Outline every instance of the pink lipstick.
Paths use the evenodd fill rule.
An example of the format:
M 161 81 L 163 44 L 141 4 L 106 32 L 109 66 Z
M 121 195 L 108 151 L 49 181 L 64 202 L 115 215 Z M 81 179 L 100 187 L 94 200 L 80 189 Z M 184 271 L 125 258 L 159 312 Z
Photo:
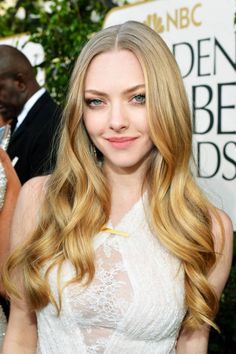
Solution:
M 134 137 L 110 137 L 106 139 L 112 146 L 113 147 L 117 149 L 123 149 L 128 148 L 131 144 L 132 146 L 133 142 L 138 138 Z

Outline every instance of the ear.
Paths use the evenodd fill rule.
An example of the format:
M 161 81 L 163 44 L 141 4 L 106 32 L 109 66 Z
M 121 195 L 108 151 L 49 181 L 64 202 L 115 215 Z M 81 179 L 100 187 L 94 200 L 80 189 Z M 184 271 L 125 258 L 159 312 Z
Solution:
M 21 73 L 17 73 L 14 78 L 15 83 L 18 90 L 21 91 L 25 91 L 26 87 L 26 81 L 23 74 Z

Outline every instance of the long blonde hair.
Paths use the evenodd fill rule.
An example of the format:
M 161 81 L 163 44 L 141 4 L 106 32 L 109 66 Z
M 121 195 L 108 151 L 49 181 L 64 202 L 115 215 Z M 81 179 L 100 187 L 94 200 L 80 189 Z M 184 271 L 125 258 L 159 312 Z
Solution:
M 187 327 L 196 328 L 205 323 L 215 326 L 213 320 L 218 308 L 218 301 L 207 280 L 207 274 L 216 262 L 214 248 L 210 212 L 215 210 L 202 194 L 192 177 L 189 166 L 191 157 L 192 139 L 190 113 L 187 98 L 180 73 L 174 58 L 166 45 L 157 33 L 141 23 L 131 21 L 124 24 L 110 27 L 96 34 L 83 49 L 76 63 L 70 82 L 70 88 L 64 113 L 64 124 L 62 131 L 56 169 L 49 179 L 39 222 L 31 238 L 24 247 L 18 248 L 9 259 L 5 272 L 5 283 L 8 290 L 15 293 L 9 275 L 17 268 L 23 270 L 24 283 L 31 307 L 37 310 L 45 306 L 50 302 L 54 303 L 59 312 L 61 307 L 61 289 L 59 288 L 59 303 L 54 300 L 48 282 L 48 275 L 53 266 L 58 265 L 58 275 L 64 261 L 69 260 L 75 268 L 75 276 L 70 282 L 84 281 L 88 284 L 92 281 L 95 271 L 92 237 L 107 223 L 110 212 L 110 193 L 107 180 L 91 151 L 91 143 L 83 124 L 84 84 L 86 73 L 89 65 L 95 56 L 107 51 L 124 49 L 132 51 L 139 60 L 145 77 L 147 117 L 151 138 L 155 147 L 151 154 L 146 177 L 149 191 L 149 209 L 153 231 L 164 245 L 177 257 L 181 260 L 185 274 L 185 285 L 187 313 L 184 324 Z M 46 277 L 42 276 L 41 268 L 48 263 Z

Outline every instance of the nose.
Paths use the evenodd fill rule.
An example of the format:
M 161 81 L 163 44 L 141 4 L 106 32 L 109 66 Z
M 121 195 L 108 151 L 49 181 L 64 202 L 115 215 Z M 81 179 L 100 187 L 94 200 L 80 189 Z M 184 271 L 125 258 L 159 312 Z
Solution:
M 116 102 L 111 105 L 110 114 L 109 124 L 110 128 L 111 129 L 115 131 L 122 131 L 128 128 L 129 124 L 128 114 L 127 111 L 124 106 L 121 102 Z

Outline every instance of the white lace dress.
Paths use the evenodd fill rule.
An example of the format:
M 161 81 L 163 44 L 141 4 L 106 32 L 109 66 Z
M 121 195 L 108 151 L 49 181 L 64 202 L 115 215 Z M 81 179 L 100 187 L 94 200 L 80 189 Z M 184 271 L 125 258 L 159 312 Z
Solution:
M 142 200 L 140 199 L 124 217 L 114 229 L 128 233 L 127 237 L 102 231 L 95 237 L 94 244 L 96 255 L 96 275 L 89 287 L 85 288 L 78 284 L 70 285 L 63 290 L 61 315 L 57 317 L 54 306 L 50 304 L 37 313 L 38 333 L 38 347 L 37 354 L 157 354 L 175 353 L 175 345 L 181 323 L 186 312 L 184 302 L 184 285 L 183 272 L 178 260 L 166 250 L 152 234 L 147 224 Z M 62 280 L 66 281 L 73 276 L 73 267 L 66 261 L 62 269 Z M 52 290 L 56 295 L 56 269 L 50 273 L 50 283 Z M 111 222 L 108 227 L 112 228 Z

